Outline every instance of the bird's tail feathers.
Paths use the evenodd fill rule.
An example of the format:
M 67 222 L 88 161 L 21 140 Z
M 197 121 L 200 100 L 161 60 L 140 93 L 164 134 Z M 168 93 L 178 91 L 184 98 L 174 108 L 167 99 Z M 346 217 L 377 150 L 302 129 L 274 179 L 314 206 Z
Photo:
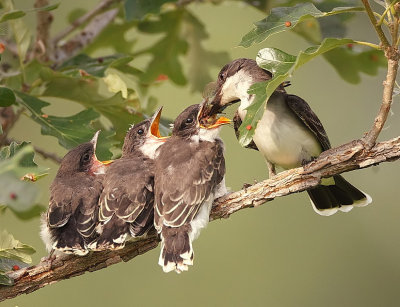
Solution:
M 192 241 L 190 238 L 189 233 L 191 229 L 190 225 L 185 225 L 180 227 L 170 227 L 164 226 L 161 232 L 161 251 L 159 259 L 159 265 L 162 266 L 164 272 L 170 272 L 174 270 L 178 273 L 185 271 L 187 271 L 190 265 L 193 265 L 194 254 L 192 245 Z
M 314 211 L 321 215 L 326 216 L 332 215 L 338 211 L 347 212 L 353 209 L 354 206 L 359 207 L 365 206 L 372 202 L 372 198 L 367 194 L 361 191 L 352 185 L 339 175 L 332 176 L 332 184 L 326 185 L 320 185 L 307 191 L 309 195 Z

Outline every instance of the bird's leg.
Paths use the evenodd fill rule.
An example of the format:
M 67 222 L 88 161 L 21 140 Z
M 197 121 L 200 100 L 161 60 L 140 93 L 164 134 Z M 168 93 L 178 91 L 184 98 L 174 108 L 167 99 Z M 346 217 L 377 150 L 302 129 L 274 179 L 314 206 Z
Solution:
M 51 269 L 53 261 L 57 258 L 57 256 L 55 253 L 54 255 L 55 249 L 52 249 L 47 257 L 43 257 L 41 260 L 41 262 L 48 262 Z
M 271 178 L 275 176 L 276 175 L 275 164 L 272 163 L 267 160 L 266 162 L 268 167 L 269 173 L 269 178 Z

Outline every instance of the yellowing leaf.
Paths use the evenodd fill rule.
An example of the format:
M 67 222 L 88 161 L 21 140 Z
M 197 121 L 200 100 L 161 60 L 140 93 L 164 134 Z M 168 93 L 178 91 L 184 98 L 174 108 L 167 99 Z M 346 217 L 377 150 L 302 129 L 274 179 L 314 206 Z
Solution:
M 115 93 L 121 92 L 122 97 L 127 100 L 128 95 L 128 91 L 126 83 L 116 74 L 112 73 L 108 73 L 107 76 L 103 78 L 103 80 L 106 84 L 110 92 Z

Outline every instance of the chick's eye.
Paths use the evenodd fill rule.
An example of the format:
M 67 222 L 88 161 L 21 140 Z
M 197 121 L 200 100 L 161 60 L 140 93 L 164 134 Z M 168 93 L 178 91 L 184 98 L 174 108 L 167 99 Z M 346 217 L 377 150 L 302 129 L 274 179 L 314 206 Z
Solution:
M 143 129 L 140 129 L 136 132 L 140 135 L 143 135 L 144 131 Z
M 220 73 L 218 77 L 220 81 L 223 81 L 224 79 L 224 74 L 222 73 Z
M 82 161 L 84 162 L 88 162 L 90 160 L 90 156 L 89 153 L 87 153 L 83 156 Z
M 188 118 L 187 120 L 186 118 L 186 123 L 188 123 L 188 124 L 193 122 L 193 118 Z

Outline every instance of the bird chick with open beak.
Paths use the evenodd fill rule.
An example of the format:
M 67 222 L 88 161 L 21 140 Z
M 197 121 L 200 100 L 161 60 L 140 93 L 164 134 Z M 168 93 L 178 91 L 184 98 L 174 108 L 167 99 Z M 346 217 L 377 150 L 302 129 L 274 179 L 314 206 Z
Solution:
M 188 266 L 193 264 L 194 255 L 192 245 L 192 241 L 198 237 L 201 229 L 208 224 L 210 211 L 214 199 L 226 194 L 225 179 L 225 162 L 223 153 L 224 149 L 222 140 L 218 137 L 221 126 L 230 122 L 228 118 L 204 117 L 202 113 L 205 104 L 188 106 L 175 120 L 172 135 L 160 149 L 155 164 L 155 226 L 161 238 L 161 251 L 158 264 L 163 267 L 164 272 L 169 272 L 174 270 L 178 273 L 188 270 Z
M 94 136 L 90 142 L 84 143 L 69 151 L 62 160 L 60 167 L 54 180 L 50 188 L 50 198 L 49 207 L 45 216 L 43 216 L 41 228 L 41 236 L 49 252 L 58 251 L 69 254 L 84 255 L 88 253 L 87 245 L 95 236 L 95 227 L 97 220 L 97 214 L 98 202 L 102 189 L 102 180 L 106 166 L 110 164 L 110 161 L 100 162 L 97 158 L 95 153 L 98 137 L 100 130 Z
M 273 94 L 268 101 L 262 117 L 255 128 L 253 139 L 248 147 L 259 150 L 267 162 L 270 177 L 275 176 L 275 167 L 277 166 L 283 169 L 289 169 L 299 167 L 309 162 L 319 156 L 321 152 L 331 148 L 330 142 L 322 124 L 317 116 L 303 99 L 295 95 L 286 94 L 283 83 Z M 255 60 L 241 58 L 225 65 L 219 73 L 214 97 L 210 104 L 212 105 L 209 115 L 215 114 L 221 111 L 231 104 L 241 102 L 234 118 L 234 126 L 237 138 L 239 135 L 238 130 L 247 113 L 247 109 L 253 102 L 254 96 L 247 93 L 248 89 L 255 83 L 269 80 L 273 77 L 270 72 L 259 67 Z M 369 204 L 372 200 L 370 196 L 356 188 L 339 175 L 328 178 L 324 178 L 321 184 L 307 191 L 310 197 L 313 208 L 318 214 L 326 216 L 332 215 L 338 211 L 348 212 L 355 206 L 364 206 Z
M 147 231 L 153 227 L 154 215 L 154 195 L 153 191 L 154 179 L 154 160 L 156 156 L 158 147 L 165 143 L 166 138 L 161 136 L 159 130 L 159 125 L 162 107 L 152 117 L 132 126 L 126 135 L 122 151 L 122 155 L 120 159 L 114 161 L 107 171 L 103 183 L 104 188 L 100 198 L 99 219 L 99 225 L 95 228 L 99 234 L 98 239 L 88 246 L 93 250 L 118 249 L 123 248 L 127 239 L 131 237 L 138 237 L 144 235 Z

